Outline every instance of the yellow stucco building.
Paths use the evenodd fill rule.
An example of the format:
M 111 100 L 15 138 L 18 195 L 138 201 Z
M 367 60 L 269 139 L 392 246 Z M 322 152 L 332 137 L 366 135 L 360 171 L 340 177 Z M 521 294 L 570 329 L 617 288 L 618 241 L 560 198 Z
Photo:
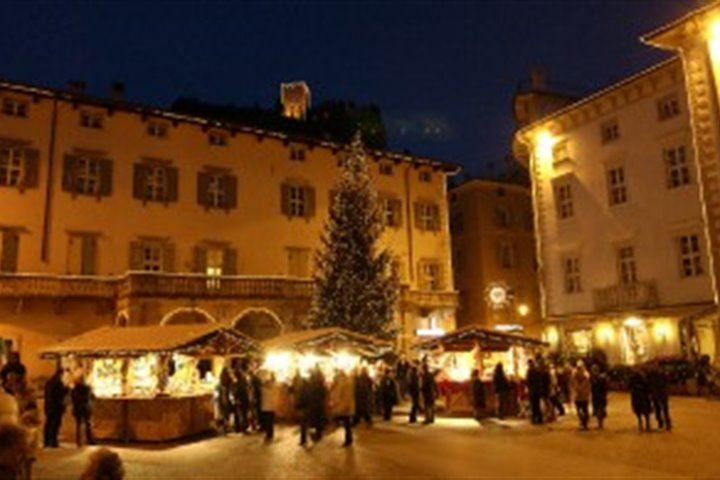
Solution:
M 49 366 L 37 358 L 38 348 L 100 325 L 135 325 L 198 321 L 229 322 L 254 336 L 265 337 L 298 327 L 310 306 L 313 253 L 317 248 L 345 146 L 197 118 L 120 100 L 95 98 L 79 92 L 62 91 L 13 83 L 0 83 L 0 335 L 5 343 L 20 351 L 32 375 L 47 373 Z M 382 242 L 393 251 L 403 284 L 396 316 L 402 330 L 400 345 L 406 347 L 417 330 L 435 322 L 452 329 L 457 298 L 453 288 L 446 196 L 446 177 L 457 171 L 457 167 L 429 159 L 373 150 L 368 155 L 372 175 L 384 205 L 387 225 Z

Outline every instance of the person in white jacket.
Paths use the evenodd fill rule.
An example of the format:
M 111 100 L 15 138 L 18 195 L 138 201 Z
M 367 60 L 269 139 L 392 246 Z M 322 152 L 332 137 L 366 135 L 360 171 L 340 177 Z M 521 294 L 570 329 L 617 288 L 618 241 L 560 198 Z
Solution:
M 277 403 L 278 391 L 278 386 L 274 375 L 271 371 L 263 370 L 260 376 L 261 382 L 261 427 L 265 434 L 265 441 L 268 442 L 272 441 L 274 437 L 275 412 Z
M 355 396 L 353 379 L 342 369 L 337 369 L 329 394 L 330 410 L 331 414 L 335 419 L 343 424 L 345 432 L 345 438 L 343 446 L 351 446 L 353 441 L 352 430 L 352 420 L 355 414 Z

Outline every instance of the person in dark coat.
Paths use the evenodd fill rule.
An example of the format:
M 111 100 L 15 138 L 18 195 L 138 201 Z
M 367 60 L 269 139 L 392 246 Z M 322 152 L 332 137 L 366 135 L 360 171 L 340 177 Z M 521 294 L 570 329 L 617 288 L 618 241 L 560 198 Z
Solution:
M 233 383 L 233 379 L 228 368 L 222 368 L 220 375 L 219 380 L 215 388 L 214 396 L 216 417 L 215 420 L 218 431 L 224 435 L 228 432 L 230 418 L 233 411 L 233 404 L 231 396 Z
M 44 411 L 45 415 L 44 438 L 44 446 L 50 448 L 57 448 L 59 445 L 58 440 L 58 436 L 65 408 L 65 401 L 69 390 L 62 380 L 63 370 L 59 367 L 44 385 Z
M 671 430 L 672 426 L 671 419 L 669 413 L 669 403 L 668 380 L 666 372 L 658 365 L 653 365 L 648 372 L 648 381 L 651 398 L 659 428 L 664 429 Z
M 434 423 L 435 417 L 435 403 L 438 396 L 438 390 L 434 375 L 431 371 L 427 363 L 424 363 L 422 367 L 421 382 L 421 395 L 422 395 L 425 418 L 424 423 L 429 424 Z
M 500 420 L 504 419 L 504 416 L 508 409 L 510 398 L 510 385 L 504 372 L 503 363 L 498 362 L 495 368 L 493 376 L 493 386 L 497 401 L 497 415 Z
M 85 381 L 84 377 L 80 376 L 74 386 L 71 393 L 72 403 L 72 412 L 76 422 L 76 442 L 77 446 L 82 446 L 82 429 L 84 426 L 85 432 L 85 437 L 87 444 L 91 445 L 95 443 L 92 432 L 91 418 L 92 414 L 92 392 L 91 388 Z
M 407 391 L 407 377 L 409 370 L 410 365 L 403 354 L 398 361 L 395 370 L 396 376 L 395 376 L 397 385 L 399 390 L 400 399 L 404 399 L 406 395 Z
M 386 367 L 380 381 L 379 390 L 383 415 L 383 419 L 389 422 L 392 418 L 394 406 L 398 403 L 399 394 L 398 393 L 397 384 L 392 375 L 392 369 Z
M 608 380 L 606 374 L 602 372 L 599 366 L 596 364 L 591 367 L 591 393 L 592 413 L 597 419 L 599 429 L 603 429 L 604 420 L 607 415 Z
M 641 369 L 635 369 L 630 376 L 629 383 L 632 409 L 637 418 L 639 431 L 643 431 L 643 419 L 644 421 L 644 430 L 651 431 L 650 422 L 651 404 L 650 391 L 646 375 Z
M 307 405 L 306 410 L 308 426 L 314 429 L 313 440 L 317 442 L 322 438 L 327 419 L 326 408 L 328 396 L 328 391 L 323 373 L 317 365 L 312 371 L 308 380 Z
M 373 398 L 373 383 L 366 367 L 362 367 L 359 373 L 354 380 L 355 388 L 354 390 L 356 409 L 353 421 L 354 425 L 359 424 L 361 420 L 364 420 L 368 426 L 372 426 L 372 414 L 374 401 Z
M 485 415 L 485 410 L 486 406 L 485 397 L 484 386 L 480 378 L 480 373 L 478 369 L 474 369 L 471 374 L 471 387 L 474 415 L 479 422 Z
M 10 380 L 14 377 L 24 381 L 26 374 L 26 368 L 21 361 L 19 352 L 9 352 L 8 361 L 0 370 L 0 382 L 2 387 L 9 393 L 13 394 Z
M 407 379 L 407 392 L 410 398 L 411 404 L 409 415 L 409 423 L 416 423 L 420 404 L 420 378 L 417 366 L 412 363 L 409 367 Z
M 543 378 L 542 374 L 535 364 L 534 360 L 529 360 L 526 377 L 526 381 L 531 410 L 531 422 L 534 424 L 542 424 L 543 420 L 541 408 L 541 404 L 543 384 Z
M 236 433 L 243 433 L 247 432 L 249 425 L 249 421 L 251 402 L 250 403 L 251 395 L 251 388 L 247 372 L 245 367 L 241 365 L 241 367 L 237 370 L 232 388 L 233 390 L 233 403 L 234 429 Z

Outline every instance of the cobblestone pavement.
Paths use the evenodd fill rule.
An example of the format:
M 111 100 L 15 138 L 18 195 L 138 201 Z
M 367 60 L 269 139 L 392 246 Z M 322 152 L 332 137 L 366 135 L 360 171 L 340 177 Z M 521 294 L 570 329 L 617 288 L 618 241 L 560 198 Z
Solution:
M 674 398 L 670 401 L 675 429 L 671 432 L 639 433 L 629 409 L 629 398 L 621 393 L 610 397 L 610 409 L 605 431 L 578 432 L 575 416 L 571 414 L 558 422 L 542 426 L 532 426 L 521 420 L 487 421 L 480 425 L 470 419 L 442 418 L 433 426 L 407 425 L 405 417 L 396 416 L 391 424 L 378 423 L 373 428 L 359 427 L 356 431 L 356 444 L 350 448 L 341 448 L 342 432 L 338 430 L 330 434 L 319 443 L 306 448 L 299 447 L 296 427 L 278 427 L 274 443 L 265 445 L 259 435 L 222 437 L 165 447 L 113 447 L 124 459 L 128 479 L 263 478 L 357 478 L 367 479 L 390 478 L 431 478 L 435 479 L 492 477 L 537 478 L 720 478 L 720 402 L 695 398 Z M 64 444 L 61 449 L 42 451 L 35 469 L 35 478 L 78 478 L 93 447 L 79 449 Z

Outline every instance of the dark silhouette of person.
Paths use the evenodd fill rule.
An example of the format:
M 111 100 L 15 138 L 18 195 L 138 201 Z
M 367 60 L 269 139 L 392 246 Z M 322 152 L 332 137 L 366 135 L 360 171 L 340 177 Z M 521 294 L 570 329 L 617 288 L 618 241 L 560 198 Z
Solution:
M 62 380 L 63 371 L 61 368 L 57 368 L 53 375 L 47 381 L 44 386 L 44 411 L 45 415 L 44 436 L 44 446 L 50 448 L 57 448 L 59 445 L 58 440 L 58 436 L 65 410 L 65 400 L 69 390 Z

